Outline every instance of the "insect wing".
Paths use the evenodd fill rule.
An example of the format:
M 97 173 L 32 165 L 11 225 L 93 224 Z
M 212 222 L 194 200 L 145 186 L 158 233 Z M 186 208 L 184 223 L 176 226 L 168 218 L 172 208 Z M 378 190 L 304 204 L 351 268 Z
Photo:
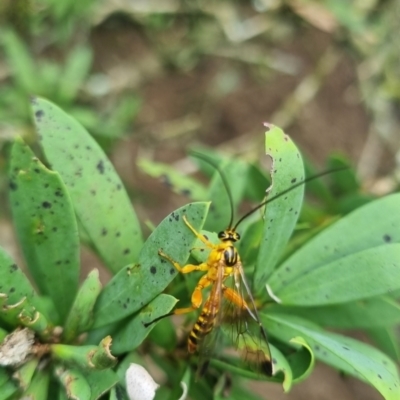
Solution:
M 236 292 L 238 300 L 242 302 L 242 306 L 230 301 L 225 301 L 223 316 L 223 321 L 226 326 L 225 331 L 229 332 L 232 341 L 244 361 L 250 368 L 263 375 L 270 377 L 274 374 L 271 354 L 266 331 L 262 324 L 253 298 L 240 261 L 239 260 L 235 267 L 233 278 L 234 287 L 231 288 Z

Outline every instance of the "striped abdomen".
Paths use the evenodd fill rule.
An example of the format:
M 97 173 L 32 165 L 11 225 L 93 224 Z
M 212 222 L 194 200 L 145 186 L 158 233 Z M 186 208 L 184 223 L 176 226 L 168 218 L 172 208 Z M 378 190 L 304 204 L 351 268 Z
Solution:
M 213 299 L 210 297 L 206 302 L 200 314 L 189 335 L 188 340 L 188 353 L 194 353 L 197 349 L 199 345 L 206 335 L 211 332 L 214 326 L 216 317 L 219 309 L 219 299 Z

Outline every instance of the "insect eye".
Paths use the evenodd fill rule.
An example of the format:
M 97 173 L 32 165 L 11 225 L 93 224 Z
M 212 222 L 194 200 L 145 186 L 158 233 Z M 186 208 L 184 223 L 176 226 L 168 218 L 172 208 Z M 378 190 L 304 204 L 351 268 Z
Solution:
M 222 231 L 218 233 L 218 238 L 220 239 L 224 239 L 226 236 L 225 232 L 223 231 Z
M 241 239 L 241 238 L 240 234 L 236 232 L 235 235 L 235 240 L 238 241 Z

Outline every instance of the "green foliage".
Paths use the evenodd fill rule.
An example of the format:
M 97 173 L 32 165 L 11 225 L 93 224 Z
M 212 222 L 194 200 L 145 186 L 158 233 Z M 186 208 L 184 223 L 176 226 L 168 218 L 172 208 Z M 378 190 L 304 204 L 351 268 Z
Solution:
M 92 51 L 88 45 L 82 44 L 72 46 L 68 52 L 63 57 L 63 62 L 58 62 L 33 54 L 33 50 L 28 48 L 20 36 L 10 28 L 3 28 L 0 32 L 0 47 L 4 52 L 10 73 L 11 81 L 3 86 L 0 91 L 0 119 L 4 125 L 9 124 L 13 126 L 13 132 L 29 129 L 27 125 L 30 118 L 30 110 L 26 106 L 26 97 L 34 93 L 50 99 L 60 105 L 76 118 L 88 129 L 98 135 L 109 139 L 121 136 L 140 106 L 139 98 L 134 95 L 121 96 L 117 103 L 100 113 L 80 101 L 81 93 L 90 76 L 90 72 L 92 65 Z M 111 122 L 109 117 L 111 112 L 114 115 Z M 99 113 L 103 117 L 98 117 Z
M 160 249 L 184 266 L 192 248 L 199 247 L 198 240 L 182 221 L 185 215 L 195 229 L 222 230 L 228 224 L 227 197 L 220 175 L 214 174 L 208 191 L 192 178 L 183 177 L 177 172 L 142 160 L 142 168 L 170 182 L 175 189 L 192 188 L 185 193 L 200 199 L 205 196 L 213 200 L 213 210 L 207 215 L 210 203 L 203 202 L 189 203 L 168 215 L 143 243 L 139 223 L 118 175 L 104 153 L 81 125 L 59 108 L 38 97 L 31 102 L 40 145 L 51 167 L 47 168 L 20 138 L 14 142 L 9 162 L 10 200 L 16 231 L 35 290 L 24 273 L 4 251 L 0 248 L 0 399 L 16 399 L 24 395 L 35 399 L 72 397 L 81 399 L 120 398 L 127 366 L 134 360 L 144 364 L 143 349 L 165 373 L 173 389 L 160 388 L 163 397 L 180 392 L 180 379 L 187 383 L 191 398 L 222 398 L 226 370 L 234 376 L 230 398 L 257 398 L 242 386 L 242 379 L 266 379 L 253 371 L 238 356 L 223 353 L 211 361 L 209 373 L 195 384 L 191 363 L 177 348 L 173 326 L 166 319 L 149 335 L 154 326 L 145 323 L 169 312 L 180 299 L 183 305 L 189 301 L 194 273 L 182 278 L 169 262 L 157 255 Z M 264 304 L 260 311 L 260 317 L 269 334 L 275 373 L 269 380 L 282 384 L 285 391 L 310 376 L 316 360 L 320 360 L 375 387 L 388 400 L 396 400 L 400 382 L 393 357 L 399 362 L 398 342 L 392 332 L 400 320 L 398 301 L 400 260 L 400 199 L 398 193 L 371 202 L 350 212 L 295 250 L 290 239 L 300 213 L 304 187 L 300 186 L 265 207 L 263 220 L 256 212 L 237 227 L 243 237 L 240 248 L 246 273 L 254 276 L 254 292 Z M 266 151 L 273 159 L 270 198 L 304 179 L 302 160 L 294 143 L 278 128 L 269 125 L 266 135 Z M 233 193 L 235 213 L 243 200 L 263 198 L 270 179 L 258 166 L 208 153 L 227 177 Z M 90 245 L 114 275 L 103 288 L 96 270 L 90 272 L 79 286 L 78 229 L 83 231 Z M 363 328 L 382 350 L 337 333 L 330 333 L 325 327 L 344 329 Z M 342 196 L 357 192 L 357 185 L 351 171 L 346 171 L 342 182 L 340 173 L 333 179 Z M 326 184 L 320 183 L 313 188 L 326 210 L 333 204 Z M 244 333 L 236 344 L 239 350 L 250 347 L 262 351 Z M 6 352 L 11 339 L 22 348 L 18 359 Z M 192 253 L 193 259 L 204 262 L 208 254 L 198 249 Z M 224 326 L 222 337 L 227 341 L 229 328 Z M 203 231 L 212 241 L 216 240 L 213 232 Z M 169 356 L 164 358 L 160 349 L 167 349 Z M 309 230 L 320 229 L 311 222 Z M 146 347 L 141 346 L 148 336 Z M 162 293 L 168 286 L 169 294 Z

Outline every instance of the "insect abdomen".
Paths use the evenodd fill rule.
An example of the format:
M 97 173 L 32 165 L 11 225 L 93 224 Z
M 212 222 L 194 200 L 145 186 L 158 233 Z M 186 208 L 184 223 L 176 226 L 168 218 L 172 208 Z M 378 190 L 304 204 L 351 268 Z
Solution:
M 203 308 L 202 312 L 200 314 L 189 335 L 188 340 L 188 353 L 194 353 L 197 349 L 199 345 L 206 335 L 213 329 L 215 321 L 216 316 L 218 312 L 218 307 L 210 307 L 212 302 L 207 301 Z

